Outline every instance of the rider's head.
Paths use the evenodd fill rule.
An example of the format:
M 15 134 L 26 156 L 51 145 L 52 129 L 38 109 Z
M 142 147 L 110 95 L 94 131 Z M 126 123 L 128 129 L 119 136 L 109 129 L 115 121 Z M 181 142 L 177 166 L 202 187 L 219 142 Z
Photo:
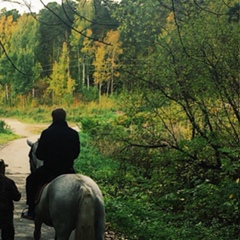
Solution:
M 59 108 L 57 109 L 56 109 L 52 111 L 52 118 L 53 122 L 66 121 L 66 111 L 64 109 L 60 108 Z
M 5 164 L 5 163 L 3 159 L 0 159 L 0 174 L 5 174 L 5 168 L 9 165 Z

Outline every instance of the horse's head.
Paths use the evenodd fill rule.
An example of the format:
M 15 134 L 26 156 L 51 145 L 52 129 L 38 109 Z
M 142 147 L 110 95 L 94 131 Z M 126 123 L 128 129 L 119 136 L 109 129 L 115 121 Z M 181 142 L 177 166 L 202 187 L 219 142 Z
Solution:
M 29 156 L 30 166 L 30 170 L 31 172 L 35 171 L 38 167 L 42 166 L 43 162 L 37 159 L 36 154 L 35 155 L 38 145 L 38 141 L 40 140 L 38 140 L 35 142 L 34 143 L 32 142 L 28 139 L 27 138 L 27 143 L 30 147 L 30 150 L 28 156 Z

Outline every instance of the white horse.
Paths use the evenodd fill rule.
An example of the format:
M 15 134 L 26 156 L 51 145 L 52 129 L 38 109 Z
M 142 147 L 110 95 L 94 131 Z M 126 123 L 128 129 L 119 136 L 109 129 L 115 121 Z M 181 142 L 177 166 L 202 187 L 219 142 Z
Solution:
M 38 203 L 35 207 L 35 215 L 34 222 L 35 226 L 34 235 L 34 240 L 39 240 L 41 236 L 41 229 L 42 223 L 51 226 L 55 229 L 55 240 L 67 240 L 74 235 L 74 240 L 104 240 L 105 220 L 105 210 L 103 198 L 101 191 L 96 183 L 90 178 L 86 176 L 78 174 L 64 174 L 56 178 L 45 186 Z M 31 149 L 29 154 L 31 166 L 38 166 L 39 166 L 38 161 L 42 162 L 36 158 L 35 154 L 37 142 L 33 143 L 28 140 L 27 142 Z M 73 229 L 75 233 L 71 235 Z M 31 169 L 33 172 L 33 167 Z
M 29 158 L 30 162 L 29 160 L 30 166 L 30 171 L 32 172 L 38 168 L 43 165 L 43 161 L 42 161 L 38 159 L 37 158 L 35 154 L 38 146 L 38 139 L 35 143 L 31 142 L 28 138 L 27 141 L 27 143 L 30 147 Z

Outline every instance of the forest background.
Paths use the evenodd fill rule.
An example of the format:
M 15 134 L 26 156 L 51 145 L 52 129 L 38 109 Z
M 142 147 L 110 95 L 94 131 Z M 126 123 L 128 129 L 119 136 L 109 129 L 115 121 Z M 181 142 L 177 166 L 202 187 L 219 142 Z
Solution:
M 220 0 L 191 0 L 187 1 L 165 0 L 123 0 L 119 2 L 107 0 L 63 1 L 62 5 L 52 2 L 38 13 L 29 12 L 21 14 L 16 10 L 0 9 L 0 99 L 1 103 L 0 116 L 12 116 L 37 122 L 49 121 L 49 113 L 55 106 L 63 106 L 67 109 L 69 121 L 77 123 L 81 128 L 80 134 L 83 150 L 75 168 L 96 179 L 104 193 L 108 220 L 114 230 L 123 234 L 129 239 L 172 239 L 206 239 L 217 240 L 240 239 L 240 220 L 239 216 L 240 198 L 240 135 L 239 131 L 240 115 L 239 111 L 240 101 L 239 47 L 240 39 L 240 1 Z M 10 132 L 2 121 L 0 125 L 1 138 Z

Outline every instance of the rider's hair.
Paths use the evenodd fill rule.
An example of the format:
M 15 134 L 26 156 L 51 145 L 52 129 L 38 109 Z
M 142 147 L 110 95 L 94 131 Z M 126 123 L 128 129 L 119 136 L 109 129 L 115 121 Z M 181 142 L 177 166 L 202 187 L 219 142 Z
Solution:
M 66 111 L 64 109 L 60 108 L 56 109 L 52 111 L 52 116 L 53 122 L 60 121 L 65 121 L 66 119 Z

